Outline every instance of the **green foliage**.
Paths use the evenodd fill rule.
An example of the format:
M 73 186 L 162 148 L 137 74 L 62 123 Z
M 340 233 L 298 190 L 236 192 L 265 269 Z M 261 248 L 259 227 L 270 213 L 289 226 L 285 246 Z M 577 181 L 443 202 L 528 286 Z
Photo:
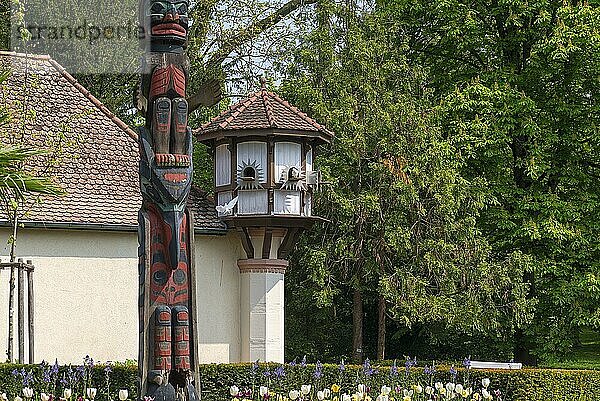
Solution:
M 311 296 L 320 307 L 343 303 L 348 287 L 360 291 L 368 298 L 383 295 L 389 306 L 389 313 L 401 328 L 426 327 L 429 332 L 444 331 L 486 335 L 503 342 L 521 325 L 529 320 L 532 304 L 526 300 L 527 286 L 520 281 L 524 263 L 518 254 L 496 255 L 476 225 L 484 208 L 495 201 L 486 189 L 486 178 L 461 174 L 467 157 L 439 126 L 426 70 L 410 64 L 407 38 L 398 37 L 390 14 L 374 12 L 365 14 L 351 8 L 332 6 L 326 22 L 310 36 L 298 50 L 282 89 L 285 96 L 336 133 L 333 145 L 322 150 L 316 162 L 332 185 L 324 190 L 316 200 L 316 213 L 333 222 L 319 227 L 302 243 L 292 267 L 306 272 L 295 285 L 312 288 Z
M 448 367 L 439 368 L 433 377 L 425 374 L 423 368 L 412 368 L 407 378 L 404 373 L 404 367 L 400 368 L 399 375 L 394 378 L 390 376 L 390 367 L 376 367 L 377 373 L 367 378 L 364 374 L 361 366 L 346 365 L 344 372 L 340 373 L 337 365 L 324 365 L 322 377 L 317 381 L 313 377 L 314 365 L 309 365 L 305 368 L 298 366 L 293 367 L 285 366 L 285 377 L 278 379 L 265 377 L 264 373 L 266 369 L 272 373 L 277 365 L 260 365 L 253 377 L 251 364 L 236 364 L 232 365 L 201 365 L 202 398 L 208 401 L 229 399 L 229 386 L 234 385 L 240 387 L 257 388 L 261 385 L 268 385 L 270 389 L 278 392 L 299 389 L 302 384 L 312 384 L 317 390 L 335 383 L 341 386 L 341 392 L 355 392 L 358 384 L 366 384 L 375 392 L 384 384 L 405 386 L 415 383 L 420 383 L 424 386 L 432 382 L 440 381 L 444 383 L 452 380 Z M 591 401 L 600 398 L 600 371 L 578 371 L 539 369 L 527 369 L 516 371 L 494 370 L 471 370 L 467 373 L 464 369 L 459 369 L 457 383 L 467 382 L 477 389 L 482 378 L 489 378 L 491 382 L 490 388 L 502 391 L 504 401 L 570 401 L 579 400 Z

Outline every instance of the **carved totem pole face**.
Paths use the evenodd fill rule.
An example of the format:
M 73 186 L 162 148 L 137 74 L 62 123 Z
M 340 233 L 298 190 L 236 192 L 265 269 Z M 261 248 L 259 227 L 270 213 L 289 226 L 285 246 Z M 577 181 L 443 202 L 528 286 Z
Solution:
M 187 38 L 189 19 L 188 14 L 189 2 L 180 0 L 148 0 L 143 2 L 143 11 L 139 14 L 144 16 L 143 27 L 147 37 L 151 42 L 185 47 L 187 44 Z

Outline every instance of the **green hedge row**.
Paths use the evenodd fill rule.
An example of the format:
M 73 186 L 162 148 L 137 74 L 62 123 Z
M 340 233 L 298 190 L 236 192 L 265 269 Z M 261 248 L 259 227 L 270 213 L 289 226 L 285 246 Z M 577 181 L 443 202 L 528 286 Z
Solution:
M 438 367 L 434 375 L 426 374 L 422 367 L 412 368 L 407 376 L 404 366 L 398 366 L 398 375 L 391 375 L 391 366 L 373 367 L 372 375 L 365 375 L 363 366 L 346 365 L 341 372 L 339 366 L 326 364 L 321 369 L 321 377 L 315 378 L 316 365 L 297 366 L 270 364 L 213 364 L 200 366 L 201 388 L 202 399 L 208 401 L 230 401 L 229 387 L 235 385 L 242 389 L 268 385 L 270 389 L 279 392 L 297 389 L 303 384 L 310 384 L 317 389 L 330 386 L 335 383 L 341 386 L 342 392 L 354 392 L 358 383 L 368 385 L 375 393 L 384 384 L 391 386 L 407 386 L 418 383 L 424 386 L 435 381 L 449 382 L 452 377 L 447 367 Z M 491 389 L 498 389 L 502 392 L 504 401 L 585 401 L 600 400 L 600 371 L 540 369 L 525 369 L 517 371 L 489 370 L 483 371 L 458 369 L 458 377 L 456 382 L 464 383 L 467 379 L 475 388 L 479 388 L 481 379 L 486 377 L 491 379 Z M 109 378 L 110 392 L 107 396 L 105 365 L 95 366 L 92 370 L 91 385 L 99 390 L 95 401 L 118 400 L 118 391 L 122 388 L 128 389 L 131 400 L 137 399 L 137 367 L 133 363 L 113 365 Z M 32 386 L 38 393 L 43 391 L 61 395 L 63 386 L 58 382 L 55 388 L 43 380 L 43 375 L 38 365 L 28 365 L 0 364 L 0 393 L 6 392 L 11 401 L 22 389 L 22 378 L 13 374 L 14 369 L 32 373 L 34 382 Z M 85 383 L 79 382 L 72 391 L 77 394 L 84 394 Z M 69 368 L 64 366 L 59 369 L 58 378 L 66 377 Z

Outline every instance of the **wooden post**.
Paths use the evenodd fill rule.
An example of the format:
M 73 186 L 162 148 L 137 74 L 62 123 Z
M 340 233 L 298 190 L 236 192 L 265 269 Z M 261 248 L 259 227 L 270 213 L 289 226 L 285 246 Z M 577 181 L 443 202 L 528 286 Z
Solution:
M 29 354 L 28 363 L 31 364 L 35 363 L 34 350 L 34 296 L 33 277 L 34 267 L 31 260 L 27 260 L 28 267 L 27 271 L 28 291 L 28 340 Z
M 23 269 L 24 267 L 22 259 L 18 259 L 18 322 L 18 360 L 20 364 L 24 364 L 24 278 Z

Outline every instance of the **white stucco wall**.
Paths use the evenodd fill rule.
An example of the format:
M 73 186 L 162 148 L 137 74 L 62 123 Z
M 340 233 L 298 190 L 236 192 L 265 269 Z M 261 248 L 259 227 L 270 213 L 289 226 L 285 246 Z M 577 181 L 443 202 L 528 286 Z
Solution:
M 57 359 L 61 362 L 79 362 L 87 354 L 100 361 L 123 361 L 127 359 L 137 359 L 138 335 L 138 308 L 137 233 L 129 233 L 71 230 L 20 229 L 17 250 L 18 257 L 32 260 L 36 270 L 34 274 L 35 306 L 35 361 Z M 239 291 L 239 272 L 236 263 L 241 251 L 236 235 L 234 233 L 224 236 L 196 236 L 197 305 L 198 309 L 200 362 L 237 362 L 240 358 Z M 9 271 L 0 271 L 0 354 L 5 354 L 7 339 L 8 293 Z M 0 242 L 5 245 L 9 230 L 0 229 Z M 6 262 L 9 246 L 3 245 L 0 254 Z M 15 357 L 17 356 L 16 331 L 16 308 L 15 304 Z

